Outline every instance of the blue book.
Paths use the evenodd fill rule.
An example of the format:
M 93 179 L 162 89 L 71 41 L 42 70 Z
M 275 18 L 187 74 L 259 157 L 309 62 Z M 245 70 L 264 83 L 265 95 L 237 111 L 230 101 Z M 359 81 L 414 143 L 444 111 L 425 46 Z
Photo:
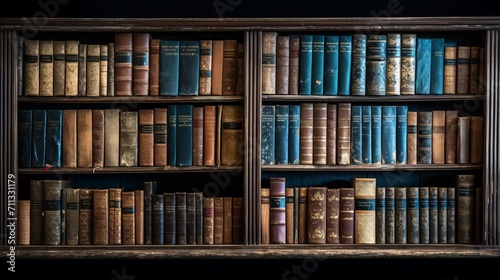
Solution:
M 18 155 L 19 167 L 31 167 L 31 157 L 32 135 L 32 110 L 19 110 L 18 119 Z
M 416 53 L 416 62 L 415 85 L 415 94 L 430 94 L 431 58 L 432 43 L 431 39 L 425 38 L 417 38 Z
M 192 166 L 193 148 L 192 144 L 193 142 L 193 104 L 176 104 L 177 115 L 176 120 L 177 121 L 176 128 L 176 166 Z
M 194 96 L 198 95 L 199 87 L 200 48 L 200 44 L 199 40 L 184 40 L 180 42 L 179 57 L 179 96 Z
M 443 94 L 444 90 L 444 50 L 445 42 L 444 38 L 433 38 L 431 45 L 431 59 L 430 82 L 430 94 Z
M 338 86 L 339 64 L 339 35 L 326 35 L 325 38 L 324 61 L 324 80 L 323 95 L 338 95 Z
M 366 95 L 386 95 L 386 61 L 387 39 L 387 35 L 369 35 L 367 39 L 366 62 Z
M 396 164 L 396 106 L 387 105 L 382 107 L 382 132 L 381 136 L 382 150 L 382 164 Z
M 300 105 L 294 104 L 289 106 L 289 118 L 288 149 L 288 164 L 296 165 L 300 164 Z
M 367 105 L 362 106 L 362 164 L 372 164 L 372 117 L 371 106 Z
M 300 43 L 299 68 L 299 95 L 311 95 L 312 85 L 312 74 L 313 40 L 313 35 L 302 35 Z
M 60 167 L 62 163 L 61 155 L 62 149 L 61 145 L 62 141 L 62 110 L 47 110 L 46 138 L 46 152 L 45 150 L 46 158 L 46 165 L 50 165 L 54 167 Z
M 381 144 L 382 137 L 381 139 L 382 127 L 382 106 L 376 105 L 371 107 L 371 112 L 372 118 L 371 116 L 372 124 L 371 126 L 372 130 L 372 141 L 371 139 L 372 147 L 372 164 L 381 164 L 382 151 L 381 150 L 382 142 Z
M 352 35 L 343 35 L 339 37 L 339 60 L 338 83 L 338 95 L 350 95 L 351 66 L 352 58 Z
M 432 162 L 432 111 L 419 111 L 417 117 L 417 164 L 431 164 Z
M 176 154 L 177 148 L 176 149 L 177 139 L 177 105 L 173 104 L 168 104 L 167 107 L 167 164 L 170 166 L 177 166 L 176 158 Z
M 324 85 L 324 66 L 325 44 L 325 35 L 313 35 L 312 56 L 312 65 L 311 88 L 311 95 L 323 95 Z
M 289 131 L 289 109 L 288 105 L 276 105 L 275 110 L 275 164 L 288 164 L 288 147 L 289 139 L 288 141 Z
M 262 105 L 261 126 L 261 165 L 273 165 L 275 161 L 275 105 Z
M 351 144 L 352 142 L 351 149 L 351 165 L 358 165 L 362 164 L 362 106 L 358 105 L 353 105 L 351 108 Z
M 160 45 L 160 63 L 159 86 L 159 95 L 166 96 L 178 96 L 179 90 L 179 49 L 180 42 L 176 40 L 161 40 Z
M 401 106 L 397 106 L 397 113 L 396 111 L 397 116 L 396 123 L 397 121 L 396 132 L 396 164 L 407 164 L 407 139 L 408 117 L 408 106 L 404 105 L 399 105 Z
M 37 168 L 41 167 L 45 167 L 45 163 L 46 157 L 45 158 L 46 136 L 46 117 L 47 115 L 46 110 L 32 110 L 32 144 L 31 163 L 31 167 Z
M 352 40 L 352 50 L 351 73 L 351 95 L 366 95 L 366 50 L 367 38 L 366 34 L 360 34 L 358 33 L 353 35 Z

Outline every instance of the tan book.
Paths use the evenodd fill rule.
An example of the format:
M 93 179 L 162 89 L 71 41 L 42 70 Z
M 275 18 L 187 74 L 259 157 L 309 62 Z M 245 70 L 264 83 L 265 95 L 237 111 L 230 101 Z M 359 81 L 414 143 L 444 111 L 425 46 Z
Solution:
M 93 193 L 93 189 L 80 189 L 79 194 L 80 207 L 79 212 L 79 245 L 92 245 L 93 243 Z
M 409 111 L 408 113 L 408 117 L 407 124 L 408 122 L 407 135 L 407 156 L 408 164 L 417 164 L 417 160 L 418 130 L 418 113 L 414 111 Z
M 203 197 L 203 244 L 214 244 L 214 198 L 212 197 Z
M 107 75 L 107 96 L 115 96 L 115 74 L 114 70 L 115 60 L 115 44 L 113 43 L 108 43 L 108 48 Z
M 432 114 L 432 164 L 445 164 L 445 110 L 434 110 Z
M 298 224 L 299 222 L 298 229 L 298 242 L 299 244 L 303 244 L 307 243 L 307 209 L 308 203 L 307 205 L 308 195 L 308 187 L 300 187 L 299 190 L 299 211 L 298 216 L 299 214 Z
M 224 40 L 212 40 L 212 78 L 211 91 L 211 95 L 222 95 L 223 89 L 222 83 L 223 79 L 223 67 L 224 45 Z
M 109 245 L 109 196 L 108 189 L 94 189 L 93 192 L 93 245 Z
M 223 89 L 222 94 L 225 95 L 236 95 L 236 87 L 237 65 L 237 51 L 238 41 L 234 40 L 226 39 L 223 44 L 224 44 L 223 60 L 222 79 L 222 85 Z
M 122 226 L 122 243 L 125 245 L 136 245 L 135 234 L 136 229 L 135 222 L 135 215 L 136 217 L 135 208 L 135 191 L 121 191 L 122 213 L 121 220 Z
M 53 66 L 54 67 L 53 63 L 54 57 L 53 53 L 54 49 L 54 45 L 52 40 L 40 40 L 39 43 L 39 71 L 40 69 L 39 76 L 39 96 L 53 96 L 54 90 L 54 78 L 53 74 L 54 72 Z
M 460 115 L 457 119 L 457 163 L 466 164 L 470 163 L 470 147 L 471 133 L 470 124 L 471 116 L 466 116 L 460 117 Z
M 277 39 L 278 33 L 273 31 L 263 31 L 262 34 L 262 67 L 261 71 L 262 79 L 262 94 L 276 94 L 276 66 L 277 44 Z
M 470 51 L 471 47 L 467 45 L 458 45 L 457 48 L 457 81 L 456 94 L 469 94 L 470 72 Z
M 295 243 L 294 242 L 294 220 L 295 216 L 294 207 L 294 189 L 292 188 L 285 188 L 285 198 L 286 220 L 286 243 L 291 244 Z
M 444 50 L 444 87 L 443 94 L 456 94 L 457 72 L 457 48 L 456 44 L 450 42 L 450 43 L 446 44 Z
M 450 164 L 456 164 L 457 140 L 457 127 L 458 111 L 451 110 L 447 110 L 445 114 L 445 163 Z
M 86 75 L 87 73 L 86 80 L 87 84 L 86 85 L 86 96 L 95 97 L 100 95 L 100 53 L 101 49 L 99 44 L 87 44 L 87 54 Z
M 233 234 L 233 204 L 232 197 L 223 197 L 223 243 L 226 244 L 232 244 L 233 242 L 232 238 Z
M 93 167 L 104 167 L 105 145 L 105 109 L 93 109 L 92 112 L 92 157 Z
M 78 109 L 77 112 L 77 167 L 93 167 L 92 152 L 93 154 L 92 145 L 93 141 L 92 118 L 92 109 Z
M 87 44 L 80 43 L 79 47 L 78 62 L 78 96 L 86 96 L 86 78 L 87 76 L 86 71 L 86 67 L 87 61 L 86 63 L 87 55 Z
M 139 146 L 138 149 L 139 162 L 139 166 L 154 166 L 154 109 L 142 109 L 138 111 L 139 130 L 138 141 Z
M 474 164 L 483 163 L 484 145 L 485 147 L 484 138 L 484 117 L 480 116 L 471 116 L 470 121 L 470 163 Z
M 261 188 L 261 244 L 269 244 L 270 242 L 270 189 L 268 188 Z
M 119 141 L 119 166 L 138 166 L 138 111 L 120 111 Z
M 67 188 L 66 191 L 66 245 L 79 245 L 79 231 L 80 225 L 79 227 L 80 213 L 80 196 L 79 198 L 80 188 Z
M 147 96 L 149 88 L 149 57 L 150 49 L 149 49 L 151 37 L 150 34 L 142 32 L 133 33 L 132 65 L 133 81 L 133 96 Z
M 242 105 L 223 105 L 222 108 L 220 124 L 221 128 L 220 136 L 221 135 L 220 149 L 221 153 L 221 165 L 226 166 L 243 165 L 244 155 L 245 151 L 244 150 L 244 110 Z
M 216 162 L 215 163 L 216 139 L 216 131 L 217 133 L 216 118 L 217 109 L 216 105 L 204 105 L 204 117 L 203 140 L 203 160 L 204 166 L 215 166 Z
M 289 75 L 290 69 L 289 63 L 290 41 L 290 37 L 285 35 L 278 35 L 277 39 L 276 62 L 276 94 L 283 95 L 287 95 L 289 90 Z
M 122 244 L 122 188 L 108 188 L 109 208 L 109 217 L 108 215 L 109 221 L 109 244 L 115 244 L 117 245 Z
M 154 96 L 159 96 L 159 90 L 160 68 L 160 45 L 161 39 L 151 39 L 150 42 L 149 68 L 149 95 Z
M 223 244 L 224 242 L 224 236 L 223 238 L 224 232 L 224 198 L 222 197 L 215 197 L 214 200 L 214 244 Z
M 18 212 L 17 221 L 18 227 L 16 245 L 30 245 L 30 200 L 18 200 L 18 207 L 17 205 Z
M 211 95 L 212 91 L 212 40 L 206 39 L 208 40 L 200 40 L 200 67 L 199 90 L 199 96 L 206 95 Z
M 115 167 L 119 166 L 119 154 L 120 132 L 120 109 L 105 109 L 104 112 L 104 166 L 109 167 Z
M 53 96 L 65 96 L 66 71 L 66 57 L 65 59 L 66 51 L 66 41 L 53 41 L 53 53 L 54 57 L 53 62 Z
M 354 218 L 354 223 L 355 233 L 354 240 L 355 244 L 376 244 L 376 215 L 375 211 L 376 189 L 376 178 L 354 178 L 352 181 L 352 185 L 354 189 L 354 201 L 355 205 Z
M 327 102 L 321 102 L 319 103 L 313 103 L 313 165 L 326 165 L 327 161 Z
M 479 94 L 479 53 L 480 47 L 478 46 L 471 46 L 470 49 L 469 73 L 469 93 L 472 94 Z
M 108 45 L 106 44 L 101 44 L 100 46 L 99 67 L 100 65 L 99 78 L 99 96 L 107 96 L 107 94 L 108 88 L 107 90 L 108 82 Z
M 474 243 L 474 224 L 475 194 L 474 175 L 464 174 L 459 174 L 456 178 L 456 183 L 457 191 L 456 195 L 457 203 L 457 208 L 456 212 L 457 218 L 457 243 L 462 244 L 469 244 Z
M 327 201 L 327 188 L 322 186 L 316 187 L 309 187 L 308 192 L 307 209 L 308 207 L 307 220 L 307 243 L 312 244 L 326 244 L 326 239 Z
M 314 121 L 314 103 L 301 103 L 300 106 L 300 165 L 309 165 L 313 164 L 313 141 L 314 127 L 313 129 Z
M 40 50 L 39 46 L 40 40 L 25 40 L 24 51 L 24 78 L 23 76 L 24 84 L 24 96 L 40 96 L 40 57 L 39 59 Z
M 79 73 L 78 69 L 79 63 L 79 41 L 73 40 L 68 40 L 64 43 L 66 44 L 65 71 L 66 78 L 65 85 L 65 96 L 78 96 L 78 81 Z
M 204 106 L 193 106 L 192 127 L 193 125 L 192 134 L 192 150 L 193 148 L 192 157 L 193 155 L 192 164 L 194 166 L 203 166 L 204 164 L 203 158 L 204 150 L 204 138 L 203 140 L 204 132 Z
M 128 32 L 121 33 L 116 33 L 115 36 L 115 93 L 116 96 L 132 96 L 132 83 L 133 79 L 132 70 L 132 57 L 133 41 L 133 37 L 132 33 Z
M 134 210 L 135 220 L 135 244 L 138 245 L 143 245 L 144 243 L 144 190 L 134 190 L 135 196 L 135 206 Z
M 154 166 L 166 166 L 167 164 L 167 108 L 154 108 L 154 128 L 153 126 L 154 132 Z
M 342 165 L 350 165 L 350 156 L 351 130 L 351 103 L 339 103 L 337 106 L 337 111 L 338 113 L 337 118 L 338 122 L 337 129 L 337 164 Z
M 77 167 L 77 119 L 77 110 L 71 109 L 66 109 L 62 111 L 63 116 L 62 133 L 62 167 Z
M 340 234 L 339 230 L 340 222 L 339 218 L 340 208 L 340 188 L 331 188 L 327 190 L 327 194 L 326 217 L 326 244 L 340 244 Z

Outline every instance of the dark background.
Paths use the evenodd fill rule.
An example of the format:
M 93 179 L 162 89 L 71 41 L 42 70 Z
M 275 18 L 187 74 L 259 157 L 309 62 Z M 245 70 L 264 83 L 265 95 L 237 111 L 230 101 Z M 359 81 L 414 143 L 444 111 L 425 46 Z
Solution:
M 74 277 L 81 279 L 133 280 L 152 279 L 192 279 L 196 278 L 215 279 L 291 279 L 295 280 L 316 279 L 358 279 L 362 278 L 455 280 L 484 278 L 489 274 L 492 279 L 497 279 L 499 275 L 498 271 L 499 259 L 389 259 L 334 259 L 319 261 L 312 259 L 240 259 L 184 260 L 95 260 L 91 261 L 75 260 L 16 260 L 16 273 L 7 273 L 8 279 L 19 279 L 31 275 L 46 277 L 53 279 L 70 279 Z M 342 0 L 319 1 L 315 0 L 184 0 L 179 1 L 163 0 L 86 0 L 15 0 L 1 2 L 0 17 L 117 17 L 174 18 L 231 18 L 254 17 L 381 17 L 444 16 L 500 16 L 500 9 L 496 8 L 496 1 L 476 0 L 472 1 L 430 0 Z M 6 266 L 3 270 L 1 274 L 5 274 Z

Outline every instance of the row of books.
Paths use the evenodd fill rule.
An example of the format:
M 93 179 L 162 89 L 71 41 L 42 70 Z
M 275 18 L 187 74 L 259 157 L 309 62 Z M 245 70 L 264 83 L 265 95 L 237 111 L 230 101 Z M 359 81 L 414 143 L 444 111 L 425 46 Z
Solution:
M 19 145 L 19 166 L 36 168 L 55 167 L 100 167 L 145 166 L 222 166 L 243 165 L 243 107 L 239 105 L 204 105 L 196 106 L 192 104 L 170 104 L 163 108 L 143 109 L 136 111 L 128 111 L 114 109 L 19 110 L 19 129 L 18 137 Z
M 181 40 L 166 38 L 162 39 L 154 38 L 148 33 L 115 33 L 115 42 L 105 43 L 82 43 L 77 40 L 39 40 L 31 39 L 20 42 L 23 49 L 19 54 L 24 67 L 24 76 L 19 78 L 25 82 L 18 93 L 27 96 L 149 96 L 233 95 L 243 94 L 244 76 L 243 43 L 235 39 L 201 39 Z
M 262 105 L 261 146 L 261 164 L 266 165 L 324 165 L 435 164 L 477 164 L 483 161 L 483 146 L 484 116 L 459 116 L 458 110 L 437 110 L 417 111 L 409 110 L 407 105 L 354 105 L 350 103 L 338 103 L 316 102 L 314 103 Z
M 479 236 L 474 230 L 480 228 L 481 202 L 482 195 L 481 188 L 474 187 L 474 175 L 461 174 L 456 177 L 456 186 L 440 187 L 431 186 L 409 187 L 399 187 L 377 186 L 375 178 L 352 178 L 351 187 L 329 188 L 325 186 L 287 187 L 285 177 L 272 177 L 268 187 L 261 188 L 262 210 L 262 240 L 263 244 L 392 244 L 451 244 L 456 243 L 465 244 L 478 243 Z
M 485 50 L 481 42 L 476 45 L 461 43 L 454 39 L 438 37 L 432 38 L 409 33 L 365 34 L 361 33 L 340 35 L 341 34 L 313 34 L 287 35 L 272 31 L 263 32 L 262 57 L 262 94 L 317 95 L 377 95 L 454 94 L 485 94 Z
M 156 181 L 144 182 L 144 189 L 126 190 L 119 188 L 97 188 L 93 189 L 69 187 L 70 182 L 66 180 L 30 180 L 30 199 L 19 201 L 19 245 L 136 245 L 149 244 L 158 245 L 169 244 L 173 245 L 200 244 L 243 244 L 243 197 L 208 197 L 199 192 L 173 192 L 157 193 Z

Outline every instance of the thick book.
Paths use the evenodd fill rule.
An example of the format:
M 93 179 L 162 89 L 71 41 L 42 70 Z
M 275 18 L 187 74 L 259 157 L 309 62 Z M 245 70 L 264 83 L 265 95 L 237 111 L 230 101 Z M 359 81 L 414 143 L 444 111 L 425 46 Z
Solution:
M 430 187 L 429 188 L 429 243 L 432 244 L 437 244 L 438 242 L 438 187 L 432 186 Z
M 446 40 L 444 50 L 443 83 L 443 94 L 456 94 L 457 72 L 457 42 L 453 40 Z
M 303 244 L 307 243 L 307 219 L 308 203 L 307 205 L 308 199 L 308 187 L 299 187 L 299 199 L 298 204 L 299 202 L 298 211 L 298 242 L 299 244 Z
M 395 187 L 395 244 L 407 244 L 407 187 Z
M 120 188 L 112 187 L 108 188 L 109 210 L 109 217 L 108 215 L 109 221 L 109 244 L 113 244 L 118 245 L 122 244 L 122 229 L 123 231 L 122 222 L 122 194 L 123 190 Z
M 457 68 L 456 87 L 456 94 L 469 94 L 470 76 L 470 71 L 471 45 L 466 45 L 458 44 L 457 47 L 457 65 L 456 70 Z
M 478 164 L 483 162 L 484 148 L 484 116 L 471 116 L 470 119 L 470 163 L 474 164 Z
M 286 180 L 284 177 L 271 177 L 270 180 L 270 186 L 269 184 L 270 194 L 269 198 L 270 200 L 270 219 L 269 223 L 270 231 L 269 235 L 270 239 L 270 244 L 286 244 Z
M 204 106 L 193 106 L 192 125 L 192 166 L 203 166 L 203 159 L 204 147 L 203 145 L 204 141 L 203 137 L 204 133 Z
M 66 223 L 65 228 L 66 226 L 66 243 L 64 244 L 71 245 L 79 245 L 79 236 L 80 204 L 80 200 L 79 196 L 80 190 L 79 188 L 66 188 Z
M 363 105 L 352 105 L 351 110 L 351 157 L 350 164 L 355 165 L 362 165 L 362 111 Z
M 408 141 L 407 142 L 408 131 L 407 133 L 408 125 L 408 105 L 400 105 L 396 107 L 396 164 L 407 164 L 407 151 L 408 151 L 407 147 Z
M 133 54 L 133 33 L 127 32 L 120 33 L 115 33 L 115 38 L 114 42 L 115 46 L 115 70 L 114 68 L 115 76 L 115 96 L 132 96 L 133 69 L 132 68 Z
M 288 95 L 298 95 L 299 76 L 300 60 L 300 36 L 295 36 L 291 35 L 289 41 L 289 75 L 288 82 L 289 82 L 288 89 Z
M 285 193 L 286 223 L 286 241 L 285 243 L 289 244 L 293 244 L 294 242 L 294 219 L 295 215 L 294 210 L 294 188 L 288 187 L 289 188 L 285 188 Z
M 407 130 L 407 163 L 410 164 L 417 164 L 417 160 L 418 138 L 418 112 L 414 111 L 409 111 L 407 117 L 407 121 L 408 125 Z
M 196 244 L 196 206 L 195 193 L 193 192 L 187 192 L 186 195 L 186 244 Z
M 186 192 L 179 191 L 181 192 L 175 192 L 176 200 L 176 244 L 181 245 L 187 245 L 187 200 L 186 202 L 187 197 Z
M 108 83 L 108 57 L 109 51 L 108 44 L 101 44 L 100 46 L 99 65 L 100 69 L 99 76 L 99 96 L 107 96 L 108 88 L 107 89 Z
M 429 38 L 417 38 L 416 52 L 416 56 L 415 89 L 415 94 L 430 94 L 431 70 L 431 62 L 432 44 L 432 40 Z
M 350 95 L 351 70 L 352 56 L 352 35 L 339 35 L 339 63 L 338 86 L 338 95 Z
M 385 229 L 386 227 L 385 236 L 386 237 L 385 242 L 387 244 L 395 244 L 395 223 L 396 219 L 395 210 L 395 187 L 391 186 L 387 186 L 385 189 Z
M 24 78 L 23 76 L 24 84 L 24 96 L 40 96 L 40 41 L 32 39 L 26 39 L 24 45 Z
M 413 33 L 402 33 L 401 42 L 401 95 L 415 95 L 416 63 L 416 51 L 417 35 Z
M 243 165 L 245 152 L 243 144 L 244 140 L 244 108 L 240 105 L 222 105 L 221 110 L 220 124 L 221 129 L 220 134 L 221 138 L 220 147 L 220 163 L 224 166 L 239 166 Z
M 134 197 L 135 201 L 134 208 L 134 219 L 135 219 L 134 223 L 135 227 L 134 226 L 135 245 L 144 245 L 144 237 L 145 231 L 144 222 L 145 218 L 144 213 L 144 189 L 135 189 L 134 192 Z M 124 242 L 126 241 L 127 235 L 126 237 L 126 230 L 124 233 Z M 122 194 L 122 201 L 124 198 Z M 123 220 L 124 224 L 127 223 Z
M 275 164 L 281 164 L 279 165 L 288 164 L 289 161 L 288 158 L 288 147 L 289 139 L 288 141 L 289 133 L 289 109 L 288 105 L 276 105 L 275 108 L 275 150 L 274 154 Z
M 260 234 L 261 238 L 261 244 L 270 244 L 270 189 L 268 188 L 261 188 L 261 192 L 260 196 L 261 200 L 260 219 L 260 226 L 261 230 Z
M 143 183 L 144 189 L 144 197 L 143 201 L 144 211 L 144 244 L 149 245 L 153 243 L 153 234 L 152 232 L 153 228 L 152 224 L 153 224 L 152 218 L 153 214 L 152 197 L 156 192 L 157 186 L 157 181 L 147 181 Z
M 214 200 L 214 244 L 223 244 L 224 238 L 223 236 L 224 232 L 224 214 L 223 216 L 224 204 L 223 197 L 215 197 Z
M 155 154 L 154 145 L 154 109 L 142 109 L 138 111 L 138 157 L 138 166 L 154 166 L 154 152 Z
M 264 31 L 262 34 L 262 94 L 276 94 L 276 79 L 277 45 L 277 41 L 278 33 L 273 31 L 268 32 Z
M 308 190 L 308 196 L 307 205 L 308 209 L 307 216 L 307 231 L 308 235 L 307 242 L 309 244 L 325 244 L 327 239 L 327 234 L 326 236 L 327 228 L 327 187 L 323 186 L 311 186 Z
M 77 112 L 77 167 L 92 167 L 93 165 L 92 155 L 93 151 L 93 131 L 92 124 L 93 118 L 92 113 L 93 109 L 78 109 Z
M 367 36 L 366 57 L 366 95 L 386 95 L 387 79 L 386 81 L 387 75 L 386 73 L 387 69 L 387 35 L 383 34 L 371 34 Z
M 376 178 L 353 178 L 352 183 L 354 190 L 354 202 L 355 206 L 354 211 L 354 225 L 355 231 L 354 242 L 357 244 L 376 244 Z
M 446 111 L 442 110 L 433 110 L 432 115 L 432 164 L 445 164 L 445 140 L 446 130 L 445 132 L 446 124 Z
M 153 111 L 154 116 L 153 117 L 153 154 L 154 152 L 153 159 L 153 165 L 163 167 L 167 165 L 167 117 L 168 115 L 167 108 L 154 108 Z
M 212 82 L 212 47 L 213 45 L 212 40 L 206 39 L 202 39 L 200 42 L 200 66 L 199 91 L 199 95 L 211 95 L 212 91 L 211 92 Z
M 471 130 L 470 124 L 471 122 L 471 116 L 459 116 L 457 119 L 457 163 L 466 164 L 470 163 L 470 152 Z
M 86 85 L 86 89 L 87 93 L 86 96 L 93 97 L 98 97 L 100 93 L 100 53 L 101 49 L 99 44 L 87 44 L 86 75 L 87 73 L 86 80 L 87 84 Z
M 105 149 L 105 120 L 106 122 L 105 115 L 105 109 L 93 109 L 92 112 L 92 167 L 104 167 Z
M 120 109 L 105 109 L 104 112 L 104 166 L 109 167 L 118 167 L 119 165 L 120 149 L 119 151 L 120 141 Z
M 94 189 L 93 192 L 93 245 L 109 245 L 109 193 L 108 189 Z
M 122 241 L 123 245 L 135 245 L 136 243 L 136 200 L 136 193 L 134 189 L 129 191 L 122 191 L 121 195 L 122 211 Z
M 351 103 L 338 103 L 337 108 L 338 113 L 337 114 L 337 165 L 350 165 L 351 153 Z
M 47 117 L 46 124 L 46 144 L 45 151 L 46 157 L 45 164 L 54 167 L 61 167 L 62 163 L 62 125 L 62 110 L 46 110 Z
M 327 161 L 327 102 L 319 102 L 317 103 L 313 103 L 313 138 L 312 145 L 313 143 L 312 159 L 312 163 L 316 165 L 326 165 Z M 279 146 L 279 143 L 276 144 Z
M 149 60 L 150 50 L 150 46 L 151 34 L 144 32 L 134 32 L 132 38 L 133 36 L 132 53 L 132 76 L 133 88 L 132 95 L 137 96 L 145 96 L 149 95 L 149 73 L 150 69 Z
M 164 221 L 164 195 L 156 193 L 152 195 L 152 244 L 157 245 L 163 245 L 164 243 L 165 226 Z
M 18 164 L 20 168 L 27 167 L 31 167 L 31 159 L 32 137 L 32 110 L 19 110 L 18 115 Z
M 176 40 L 171 40 L 163 39 L 160 43 L 160 65 L 159 88 L 159 96 L 178 96 L 179 90 L 179 67 L 180 41 Z
M 38 73 L 39 80 L 39 96 L 53 96 L 54 88 L 54 52 L 54 40 L 39 40 L 39 75 Z
M 222 84 L 223 76 L 222 78 L 223 66 L 224 45 L 224 41 L 220 39 L 213 39 L 212 42 L 212 78 L 211 91 L 211 95 L 218 96 L 222 95 Z
M 32 130 L 31 167 L 36 168 L 41 168 L 45 167 L 46 155 L 46 137 L 47 115 L 47 110 L 32 110 Z
M 160 47 L 161 39 L 157 38 L 151 38 L 149 48 L 149 61 L 148 66 L 149 64 L 149 95 L 154 96 L 159 96 L 159 86 L 160 64 Z
M 386 105 L 382 107 L 382 126 L 381 141 L 382 145 L 381 149 L 382 153 L 381 162 L 383 164 L 396 164 L 397 162 L 396 155 L 397 157 L 397 106 L 390 105 Z
M 419 187 L 415 187 L 411 186 L 412 187 L 407 187 L 407 244 L 420 244 L 420 220 Z
M 323 95 L 338 95 L 338 87 L 339 65 L 339 35 L 325 35 L 324 56 L 324 80 Z
M 324 87 L 324 69 L 325 47 L 325 36 L 317 34 L 313 35 L 312 52 L 311 80 L 311 95 L 323 95 Z
M 386 187 L 378 186 L 377 185 L 376 190 L 375 206 L 376 216 L 376 244 L 386 244 Z
M 340 244 L 340 188 L 328 188 L 326 195 L 326 244 Z
M 326 165 L 337 165 L 337 115 L 338 107 L 336 103 L 327 103 L 327 125 L 326 138 L 327 142 L 326 151 Z
M 352 58 L 351 65 L 351 90 L 350 95 L 366 95 L 366 74 L 367 42 L 367 34 L 357 33 L 352 35 Z
M 456 176 L 456 196 L 457 208 L 456 212 L 457 224 L 457 243 L 462 244 L 470 244 L 474 243 L 474 228 L 475 190 L 475 184 L 474 182 L 475 176 L 470 174 L 460 174 Z
M 43 211 L 44 203 L 44 180 L 30 180 L 30 245 L 43 245 L 44 221 Z
M 364 105 L 362 106 L 361 123 L 361 152 L 362 164 L 372 164 L 372 138 L 373 140 L 372 131 L 372 106 Z
M 67 182 L 62 180 L 54 179 L 49 180 L 43 180 L 43 214 L 42 212 L 43 219 L 43 245 L 61 245 L 62 211 L 62 206 L 61 202 L 62 198 L 62 189 L 66 187 Z
M 457 149 L 457 129 L 458 111 L 454 110 L 446 110 L 445 113 L 445 163 L 452 164 L 456 163 Z
M 108 50 L 107 77 L 107 96 L 115 96 L 115 74 L 114 70 L 115 64 L 115 45 L 113 42 L 109 42 L 111 43 L 108 43 Z
M 216 121 L 217 111 L 217 105 L 204 105 L 204 114 L 203 118 L 204 122 L 203 133 L 203 166 L 215 166 L 216 141 L 217 125 Z
M 63 40 L 57 40 L 53 42 L 53 96 L 65 96 L 66 71 L 66 42 Z
M 233 197 L 223 197 L 223 244 L 232 244 L 233 224 L 232 225 L 233 220 L 232 216 L 233 212 L 232 205 L 233 207 L 233 203 L 232 201 Z
M 299 95 L 311 95 L 312 83 L 312 72 L 313 50 L 313 35 L 307 34 L 303 34 L 305 35 L 301 35 L 300 47 L 299 66 Z
M 176 244 L 177 237 L 176 234 L 176 196 L 175 192 L 165 192 L 164 195 L 164 244 L 168 245 L 172 245 Z
M 445 38 L 431 38 L 431 52 L 430 87 L 430 94 L 444 94 L 444 54 Z
M 86 96 L 86 68 L 87 48 L 87 44 L 83 43 L 79 43 L 78 58 L 78 96 Z
M 418 113 L 417 128 L 418 126 L 417 137 L 417 164 L 432 164 L 432 136 L 433 134 L 432 129 L 433 111 L 419 111 Z
M 400 95 L 401 93 L 401 33 L 388 33 L 387 36 L 386 71 L 386 95 Z
M 214 198 L 212 197 L 203 197 L 203 244 L 214 244 Z
M 300 116 L 301 108 L 301 104 L 288 104 L 289 110 L 289 116 L 288 121 L 289 119 L 288 130 L 288 164 L 296 165 L 300 163 L 300 124 L 301 114 Z
M 452 244 L 456 243 L 456 231 L 457 227 L 456 212 L 456 187 L 454 186 L 452 187 L 447 187 L 447 229 L 446 234 L 447 232 L 447 243 Z M 475 220 L 479 217 L 475 216 L 474 218 Z
M 430 244 L 430 227 L 429 220 L 430 216 L 429 207 L 429 186 L 421 186 L 418 188 L 419 194 L 419 231 L 420 235 L 419 244 Z
M 314 108 L 314 103 L 301 103 L 300 106 L 300 164 L 304 165 L 308 165 L 313 164 L 313 146 Z
M 199 40 L 181 40 L 179 46 L 179 79 L 178 81 L 179 85 L 179 89 L 178 96 L 194 96 L 198 95 L 199 85 L 199 72 L 200 48 L 200 44 Z
M 93 237 L 94 236 L 93 231 L 94 224 L 93 213 L 93 189 L 88 189 L 84 188 L 79 190 L 79 204 L 80 202 L 79 211 L 79 245 L 93 245 Z
M 234 39 L 226 39 L 223 41 L 224 47 L 223 57 L 222 80 L 222 85 L 223 89 L 222 91 L 222 95 L 236 95 L 236 89 L 237 67 L 237 57 L 238 41 Z
M 177 156 L 177 104 L 168 104 L 167 107 L 167 145 L 167 165 L 172 166 L 176 166 Z
M 376 164 L 377 165 L 381 164 L 382 160 L 382 106 L 378 105 L 373 105 L 371 109 L 371 146 L 372 144 L 371 151 L 371 160 L 372 164 Z
M 448 213 L 447 208 L 447 200 L 448 202 L 447 193 L 447 187 L 438 187 L 438 243 L 440 244 L 444 244 L 448 243 L 447 240 L 447 225 L 448 221 L 447 214 Z
M 77 110 L 71 109 L 66 109 L 62 111 L 63 116 L 62 119 L 62 167 L 77 167 L 77 136 L 78 132 L 77 125 Z
M 340 233 L 340 244 L 354 244 L 354 223 L 355 219 L 354 215 L 355 209 L 354 188 L 350 187 L 340 188 L 340 223 L 339 227 Z
M 138 166 L 138 111 L 120 111 L 120 127 L 119 132 L 120 136 L 119 145 L 119 166 Z

